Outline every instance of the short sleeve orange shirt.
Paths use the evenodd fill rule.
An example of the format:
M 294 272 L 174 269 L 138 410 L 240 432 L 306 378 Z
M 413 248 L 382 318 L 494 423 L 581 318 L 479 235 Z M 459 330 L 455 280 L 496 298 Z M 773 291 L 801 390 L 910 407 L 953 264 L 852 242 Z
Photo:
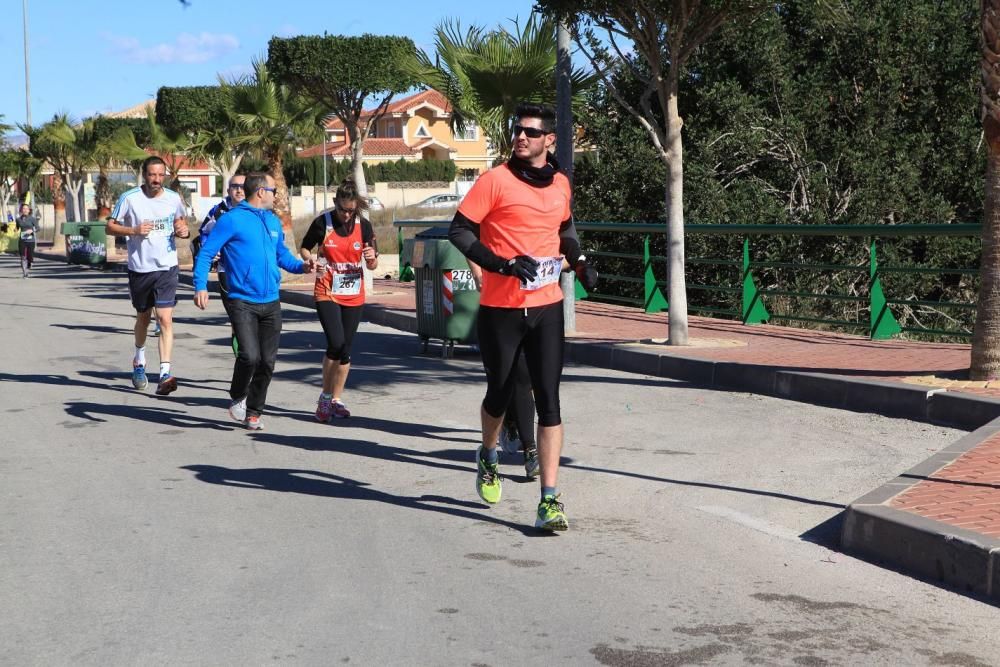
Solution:
M 568 179 L 561 173 L 556 173 L 551 184 L 544 187 L 535 187 L 519 180 L 505 164 L 490 170 L 479 178 L 464 198 L 457 211 L 480 226 L 480 241 L 493 252 L 504 259 L 526 254 L 537 259 L 559 257 L 560 225 L 571 217 L 571 193 Z M 562 294 L 558 280 L 534 290 L 521 289 L 521 282 L 518 278 L 484 271 L 480 303 L 486 306 L 513 308 L 522 308 L 548 305 L 562 300 Z

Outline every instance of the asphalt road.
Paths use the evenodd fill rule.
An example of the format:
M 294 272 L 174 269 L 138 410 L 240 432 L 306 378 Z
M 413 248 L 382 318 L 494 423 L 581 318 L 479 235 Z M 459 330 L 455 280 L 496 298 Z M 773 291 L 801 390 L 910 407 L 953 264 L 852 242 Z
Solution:
M 477 357 L 463 350 L 452 360 L 420 355 L 416 336 L 362 324 L 346 399 L 355 417 L 329 426 L 313 422 L 324 337 L 311 310 L 286 306 L 282 345 L 262 433 L 245 432 L 226 415 L 232 361 L 224 312 L 216 299 L 205 313 L 194 309 L 187 289 L 177 310 L 174 368 L 181 389 L 166 399 L 130 388 L 132 314 L 124 276 L 39 261 L 33 278 L 22 280 L 14 257 L 1 256 L 0 267 L 0 663 L 7 665 L 347 664 L 374 665 L 990 664 L 1000 661 L 999 611 L 990 605 L 838 553 L 832 541 L 842 506 L 962 436 L 957 430 L 738 393 L 709 391 L 678 382 L 579 366 L 566 368 L 562 394 L 567 437 L 560 485 L 571 526 L 566 534 L 542 535 L 531 527 L 538 492 L 516 460 L 505 463 L 504 499 L 492 509 L 478 501 L 473 463 L 484 378 Z M 149 367 L 156 368 L 155 339 L 150 339 Z

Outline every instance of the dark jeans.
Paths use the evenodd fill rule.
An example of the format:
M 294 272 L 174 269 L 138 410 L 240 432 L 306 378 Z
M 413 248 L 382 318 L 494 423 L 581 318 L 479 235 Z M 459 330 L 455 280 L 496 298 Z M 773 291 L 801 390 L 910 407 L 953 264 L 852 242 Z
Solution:
M 263 411 L 279 345 L 282 322 L 282 315 L 279 301 L 258 304 L 231 298 L 228 309 L 238 344 L 238 349 L 229 396 L 235 401 L 246 397 L 247 415 L 259 415 Z

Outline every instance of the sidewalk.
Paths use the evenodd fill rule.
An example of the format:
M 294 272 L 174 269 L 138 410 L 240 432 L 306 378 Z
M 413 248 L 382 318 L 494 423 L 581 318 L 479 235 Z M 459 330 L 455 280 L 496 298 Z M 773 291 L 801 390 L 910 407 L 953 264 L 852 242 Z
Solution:
M 689 322 L 690 346 L 672 347 L 656 341 L 667 336 L 667 314 L 648 315 L 634 308 L 578 301 L 575 333 L 567 338 L 567 361 L 650 376 L 675 379 L 722 390 L 751 392 L 838 408 L 939 423 L 976 430 L 919 465 L 852 503 L 843 514 L 842 550 L 1000 602 L 1000 413 L 1000 383 L 971 382 L 964 379 L 970 358 L 969 345 L 879 341 L 849 335 L 775 326 L 746 326 L 733 321 L 694 317 Z M 415 284 L 376 279 L 365 310 L 366 321 L 416 334 Z M 312 282 L 286 285 L 280 294 L 283 302 L 312 307 Z M 58 260 L 62 257 L 42 252 L 39 256 Z M 182 281 L 190 284 L 190 274 L 182 271 Z

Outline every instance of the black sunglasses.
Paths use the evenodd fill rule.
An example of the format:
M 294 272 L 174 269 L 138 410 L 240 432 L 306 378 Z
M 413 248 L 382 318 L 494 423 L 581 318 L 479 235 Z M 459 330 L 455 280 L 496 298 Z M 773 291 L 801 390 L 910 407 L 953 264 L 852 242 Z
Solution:
M 516 139 L 522 132 L 529 138 L 534 139 L 539 138 L 549 133 L 542 129 L 531 127 L 527 127 L 520 125 L 515 125 L 513 129 L 513 135 Z

